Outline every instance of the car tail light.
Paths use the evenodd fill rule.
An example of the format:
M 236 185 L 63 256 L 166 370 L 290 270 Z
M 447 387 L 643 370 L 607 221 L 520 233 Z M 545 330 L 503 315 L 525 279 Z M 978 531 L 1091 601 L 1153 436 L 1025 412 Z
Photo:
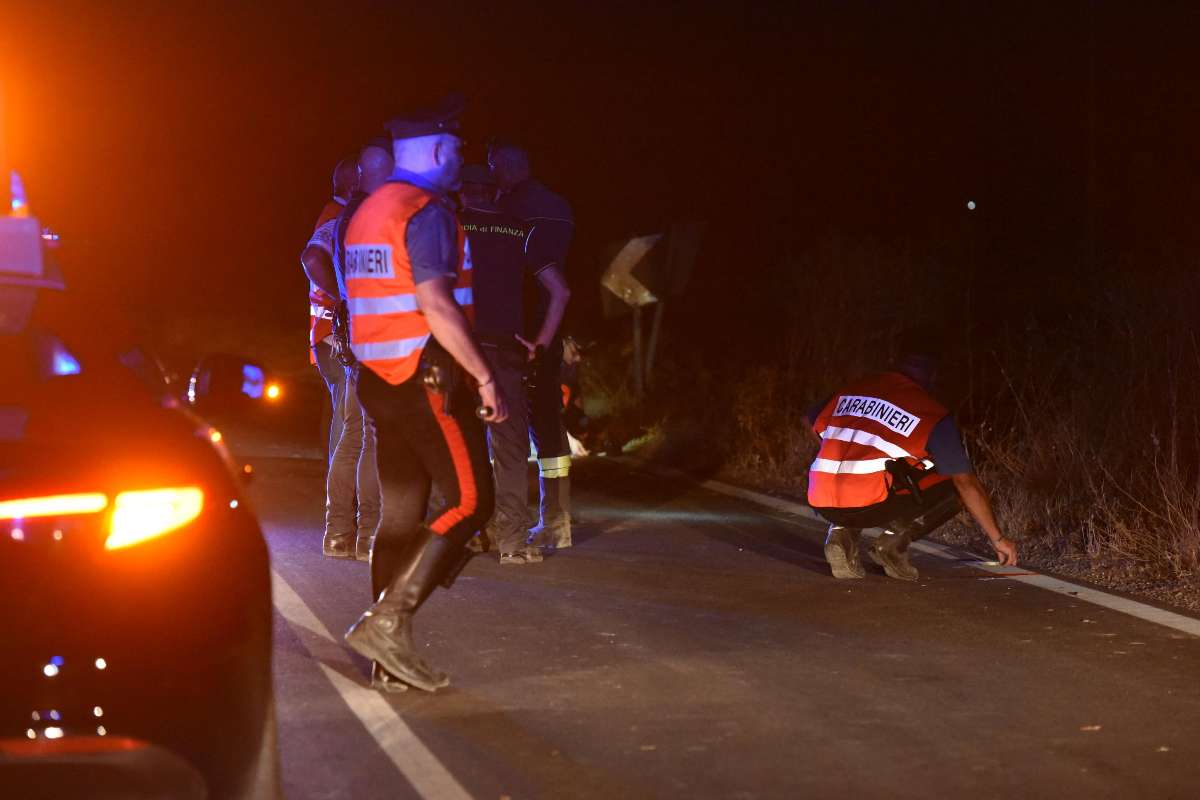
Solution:
M 202 490 L 196 487 L 178 487 L 162 489 L 122 492 L 116 496 L 110 525 L 110 532 L 105 543 L 105 549 L 113 550 L 136 545 L 178 529 L 195 519 L 202 511 L 204 496 Z
M 8 520 L 96 513 L 103 510 L 109 503 L 106 495 L 99 493 L 82 493 L 74 494 L 46 496 L 0 501 L 0 519 Z

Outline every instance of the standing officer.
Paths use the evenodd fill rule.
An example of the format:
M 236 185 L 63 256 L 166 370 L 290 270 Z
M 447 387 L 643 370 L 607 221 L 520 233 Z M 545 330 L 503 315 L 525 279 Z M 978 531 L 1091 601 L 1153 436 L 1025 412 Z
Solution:
M 549 549 L 571 547 L 570 491 L 569 487 L 570 449 L 562 418 L 561 373 L 563 346 L 559 331 L 569 293 L 553 293 L 540 281 L 539 299 L 530 330 L 532 341 L 523 340 L 534 367 L 534 384 L 529 393 L 533 439 L 537 450 L 540 480 L 539 524 L 531 530 L 530 543 Z M 499 205 L 502 210 L 525 221 L 530 228 L 527 250 L 531 268 L 537 274 L 553 269 L 565 275 L 565 261 L 574 230 L 573 213 L 567 201 L 532 178 L 528 155 L 522 148 L 506 143 L 493 143 L 489 150 L 489 165 L 501 189 Z
M 457 132 L 462 99 L 449 98 L 438 109 L 398 118 L 388 123 L 396 166 L 390 180 L 367 198 L 353 215 L 346 236 L 346 276 L 352 349 L 362 366 L 357 395 L 376 426 L 378 467 L 383 497 L 383 513 L 370 556 L 373 585 L 381 587 L 375 602 L 345 635 L 348 645 L 400 681 L 430 692 L 449 684 L 448 677 L 425 663 L 412 642 L 412 618 L 439 582 L 451 581 L 462 560 L 465 542 L 492 516 L 494 493 L 484 430 L 476 411 L 476 393 L 482 418 L 501 423 L 508 413 L 489 365 L 473 340 L 469 318 L 472 306 L 471 266 L 465 238 L 446 193 L 458 188 L 462 160 Z M 436 482 L 446 501 L 445 509 L 424 520 L 432 482 Z
M 301 255 L 301 264 L 309 280 L 309 308 L 310 312 L 309 351 L 310 362 L 316 366 L 329 391 L 332 405 L 327 448 L 327 464 L 331 466 L 334 450 L 342 432 L 343 419 L 339 410 L 343 405 L 346 388 L 345 371 L 332 355 L 333 311 L 340 296 L 332 261 L 332 239 L 335 220 L 358 187 L 357 159 L 348 157 L 338 162 L 333 174 L 333 194 L 320 213 L 312 235 Z M 324 554 L 335 557 L 339 555 L 339 531 L 330 528 L 327 520 L 323 546 Z
M 371 539 L 380 519 L 381 501 L 376 462 L 376 447 L 374 425 L 357 398 L 358 364 L 344 365 L 346 388 L 341 394 L 342 404 L 333 412 L 342 416 L 341 434 L 332 453 L 327 477 L 325 554 L 334 557 L 368 561 Z M 386 182 L 394 167 L 391 139 L 374 139 L 364 147 L 358 158 L 358 189 L 342 209 L 333 224 L 332 245 L 333 265 L 341 298 L 347 295 L 344 276 L 345 238 L 350 219 L 366 197 Z
M 811 507 L 831 524 L 823 551 L 835 578 L 861 578 L 865 574 L 858 557 L 860 529 L 879 526 L 884 529 L 868 553 L 892 578 L 914 581 L 919 574 L 909 561 L 907 547 L 959 513 L 961 502 L 987 534 L 1002 564 L 1015 565 L 1018 556 L 1015 544 L 1002 535 L 985 490 L 973 471 L 952 415 L 928 393 L 936 374 L 936 343 L 921 332 L 902 341 L 902 357 L 898 369 L 869 377 L 852 384 L 809 415 L 821 443 L 809 473 L 808 499 Z
M 543 559 L 538 548 L 526 544 L 528 507 L 526 470 L 529 451 L 529 416 L 523 382 L 529 355 L 523 342 L 524 316 L 523 298 L 526 275 L 532 273 L 526 251 L 528 228 L 522 220 L 499 209 L 494 202 L 496 183 L 486 167 L 472 165 L 464 167 L 460 219 L 470 244 L 473 266 L 476 335 L 505 396 L 509 401 L 509 419 L 489 425 L 489 440 L 496 480 L 496 509 L 487 531 L 498 547 L 500 564 L 538 563 Z M 533 273 L 555 307 L 564 309 L 570 293 L 560 271 L 550 263 Z

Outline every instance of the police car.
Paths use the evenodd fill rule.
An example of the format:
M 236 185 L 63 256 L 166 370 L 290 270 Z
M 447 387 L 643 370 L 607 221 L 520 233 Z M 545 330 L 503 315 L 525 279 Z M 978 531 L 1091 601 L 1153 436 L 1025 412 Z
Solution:
M 279 796 L 271 669 L 271 598 L 267 547 L 220 435 L 172 397 L 153 358 L 103 315 L 103 305 L 64 290 L 46 256 L 42 231 L 33 216 L 0 215 L 0 570 L 0 798 L 146 797 L 272 798 Z

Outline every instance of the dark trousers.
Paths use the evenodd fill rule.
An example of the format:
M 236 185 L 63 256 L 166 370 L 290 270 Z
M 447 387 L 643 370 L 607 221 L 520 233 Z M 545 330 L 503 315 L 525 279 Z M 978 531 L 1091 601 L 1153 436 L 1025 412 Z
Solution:
M 570 455 L 570 448 L 562 417 L 563 405 L 561 378 L 563 347 L 561 339 L 556 338 L 545 352 L 535 375 L 535 385 L 528 398 L 530 413 L 530 433 L 539 459 L 543 459 Z
M 485 524 L 494 510 L 494 489 L 483 424 L 474 414 L 476 403 L 470 392 L 462 388 L 454 398 L 451 415 L 444 413 L 445 396 L 430 392 L 417 377 L 398 385 L 390 385 L 365 366 L 360 371 L 357 388 L 359 400 L 375 424 L 378 472 L 382 497 L 382 513 L 374 544 L 396 549 L 406 547 L 423 521 L 437 534 L 456 544 L 463 544 Z M 437 486 L 445 503 L 430 512 L 428 507 L 432 484 Z
M 529 419 L 523 382 L 526 360 L 525 350 L 520 346 L 498 346 L 484 342 L 482 350 L 490 365 L 500 390 L 508 403 L 509 415 L 505 422 L 487 424 L 488 437 L 496 483 L 496 513 L 489 525 L 489 531 L 501 552 L 512 552 L 524 546 L 529 524 L 528 493 Z
M 817 513 L 834 525 L 855 529 L 872 528 L 883 528 L 897 533 L 908 532 L 911 540 L 920 539 L 956 515 L 962 507 L 952 481 L 945 480 L 921 492 L 921 501 L 909 494 L 896 494 L 884 502 L 867 507 L 846 509 L 832 508 L 813 508 Z

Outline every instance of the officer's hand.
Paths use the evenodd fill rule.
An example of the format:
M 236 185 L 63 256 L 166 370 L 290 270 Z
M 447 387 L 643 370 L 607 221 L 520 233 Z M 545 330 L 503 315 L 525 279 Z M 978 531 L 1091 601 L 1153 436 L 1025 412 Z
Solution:
M 1006 538 L 1002 538 L 991 543 L 996 552 L 999 559 L 1000 564 L 1006 566 L 1015 566 L 1017 562 L 1017 549 L 1014 542 Z
M 499 390 L 494 378 L 479 387 L 478 391 L 482 410 L 491 412 L 480 415 L 484 422 L 495 424 L 505 421 L 508 416 L 507 405 L 503 396 Z
M 527 360 L 532 362 L 538 357 L 538 346 L 533 342 L 527 340 L 518 334 L 514 334 L 514 338 L 527 349 Z

